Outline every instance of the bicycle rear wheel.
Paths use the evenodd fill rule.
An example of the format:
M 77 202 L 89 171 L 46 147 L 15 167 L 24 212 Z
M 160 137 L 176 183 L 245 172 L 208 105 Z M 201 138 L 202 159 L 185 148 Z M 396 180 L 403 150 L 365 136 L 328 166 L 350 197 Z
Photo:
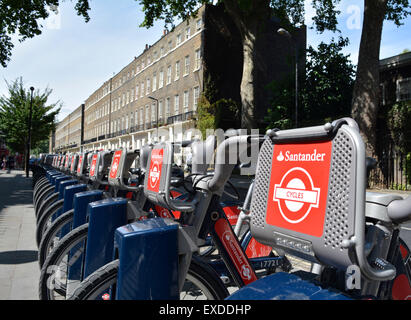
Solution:
M 68 278 L 67 274 L 69 267 L 80 262 L 82 258 L 88 233 L 88 223 L 86 223 L 73 230 L 61 239 L 51 253 L 47 257 L 42 267 L 39 282 L 39 296 L 40 300 L 57 300 L 66 299 L 67 284 Z
M 66 227 L 70 232 L 71 230 L 74 214 L 74 209 L 71 209 L 60 216 L 53 222 L 43 235 L 39 246 L 38 255 L 38 259 L 40 267 L 41 268 L 48 255 L 50 254 L 54 247 L 56 247 L 61 238 L 60 232 Z

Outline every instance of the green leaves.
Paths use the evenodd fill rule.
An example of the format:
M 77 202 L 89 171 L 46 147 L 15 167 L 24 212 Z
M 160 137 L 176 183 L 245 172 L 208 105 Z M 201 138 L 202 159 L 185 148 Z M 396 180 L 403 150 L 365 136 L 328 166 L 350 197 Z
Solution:
M 0 130 L 4 134 L 7 145 L 16 151 L 23 153 L 28 135 L 31 92 L 24 87 L 22 78 L 18 78 L 14 82 L 10 84 L 6 81 L 8 89 L 8 96 L 4 96 L 0 97 Z M 47 88 L 42 93 L 38 90 L 33 92 L 32 109 L 32 121 L 31 144 L 34 149 L 40 141 L 47 139 L 52 129 L 54 129 L 56 117 L 61 108 L 56 106 L 58 103 L 47 105 L 48 98 L 53 90 Z
M 304 78 L 300 80 L 300 88 L 298 94 L 298 104 L 299 122 L 302 126 L 322 124 L 326 121 L 350 115 L 351 107 L 351 100 L 354 81 L 354 67 L 348 59 L 349 56 L 345 56 L 340 52 L 348 43 L 348 39 L 340 38 L 336 42 L 334 39 L 328 44 L 321 42 L 316 50 L 310 46 L 307 51 L 306 73 Z M 276 127 L 282 129 L 290 128 L 295 119 L 295 85 L 293 81 L 293 76 L 280 83 L 272 83 L 271 87 L 274 97 L 266 119 L 269 123 L 269 127 L 273 128 Z
M 24 40 L 41 34 L 41 20 L 47 19 L 49 15 L 48 7 L 57 8 L 59 4 L 59 0 L 23 0 L 19 1 L 13 0 L 0 0 L 0 62 L 3 67 L 7 67 L 7 63 L 10 59 L 12 49 L 14 46 L 9 35 L 16 34 L 20 37 L 19 41 L 24 41 Z M 88 0 L 77 0 L 75 7 L 77 14 L 83 16 L 86 22 L 90 21 L 88 13 L 90 9 Z

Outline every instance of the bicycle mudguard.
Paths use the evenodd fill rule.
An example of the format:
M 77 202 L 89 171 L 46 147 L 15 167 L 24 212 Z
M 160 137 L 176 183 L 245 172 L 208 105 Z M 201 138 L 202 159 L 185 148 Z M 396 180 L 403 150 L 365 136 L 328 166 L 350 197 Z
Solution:
M 341 293 L 342 292 L 322 288 L 311 281 L 305 280 L 294 274 L 279 272 L 260 279 L 240 289 L 225 299 L 228 300 L 351 300 L 351 298 Z

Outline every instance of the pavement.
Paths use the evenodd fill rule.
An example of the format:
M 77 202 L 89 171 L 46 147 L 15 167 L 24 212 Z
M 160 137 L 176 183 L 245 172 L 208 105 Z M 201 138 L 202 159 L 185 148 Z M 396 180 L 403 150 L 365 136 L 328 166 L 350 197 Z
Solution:
M 26 178 L 24 171 L 13 170 L 9 172 L 0 169 L 0 300 L 38 300 L 38 282 L 40 274 L 39 266 L 37 260 L 38 253 L 35 238 L 36 222 L 32 200 L 32 178 Z M 310 270 L 310 264 L 297 258 L 289 257 L 293 265 L 293 270 Z M 233 184 L 236 186 L 243 199 L 248 188 L 249 182 L 242 179 L 234 179 Z M 411 222 L 401 227 L 401 235 L 405 240 L 407 244 L 411 247 Z M 369 190 L 380 192 L 394 192 L 399 194 L 404 197 L 410 195 L 411 192 L 406 192 L 387 190 Z
M 9 173 L 0 169 L 0 300 L 38 300 L 38 283 L 40 272 L 37 257 L 38 252 L 35 240 L 35 230 L 36 222 L 32 199 L 32 177 L 26 178 L 25 171 L 13 170 Z

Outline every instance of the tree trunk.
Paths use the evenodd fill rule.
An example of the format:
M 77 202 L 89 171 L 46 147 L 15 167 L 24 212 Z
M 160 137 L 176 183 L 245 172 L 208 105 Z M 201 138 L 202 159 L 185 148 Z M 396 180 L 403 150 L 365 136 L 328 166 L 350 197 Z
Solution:
M 387 0 L 364 0 L 364 11 L 363 26 L 360 44 L 356 78 L 353 91 L 352 110 L 352 117 L 357 121 L 362 136 L 366 145 L 367 156 L 376 157 L 376 129 L 379 101 L 379 56 L 382 30 L 387 6 Z
M 270 15 L 270 0 L 255 0 L 248 2 L 249 6 L 246 8 L 239 6 L 239 0 L 225 0 L 224 3 L 227 11 L 233 19 L 239 30 L 242 38 L 243 50 L 243 65 L 242 78 L 240 88 L 240 93 L 242 105 L 241 116 L 241 127 L 247 129 L 257 128 L 257 120 L 255 117 L 257 105 L 256 104 L 256 93 L 257 82 L 256 69 L 257 61 L 256 46 L 259 34 Z
M 243 70 L 241 83 L 240 88 L 240 92 L 242 105 L 241 120 L 241 127 L 249 129 L 256 128 L 256 120 L 254 116 L 256 107 L 255 90 L 256 79 L 255 78 L 255 55 L 256 35 L 254 30 L 247 29 L 249 30 L 243 35 Z

